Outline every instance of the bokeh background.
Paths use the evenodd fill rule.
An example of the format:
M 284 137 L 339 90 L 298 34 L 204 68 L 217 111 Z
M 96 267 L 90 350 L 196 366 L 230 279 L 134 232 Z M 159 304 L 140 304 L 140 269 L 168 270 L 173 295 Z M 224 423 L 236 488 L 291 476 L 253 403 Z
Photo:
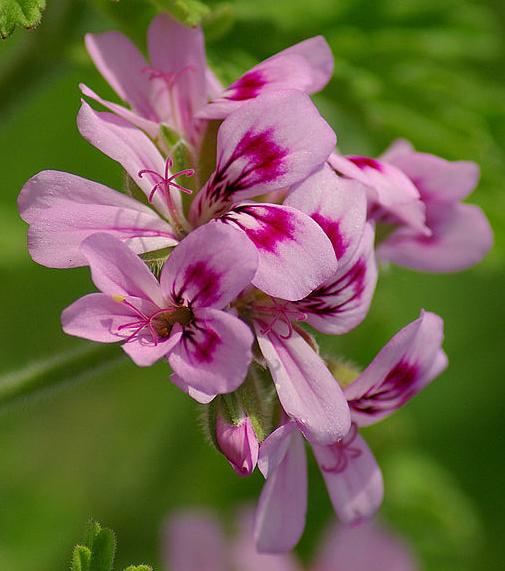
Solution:
M 471 199 L 483 207 L 495 228 L 496 246 L 486 260 L 473 270 L 454 275 L 423 275 L 392 267 L 383 269 L 373 307 L 365 323 L 349 336 L 324 340 L 324 352 L 344 355 L 365 366 L 396 330 L 416 318 L 421 307 L 437 312 L 446 320 L 446 344 L 451 366 L 433 385 L 395 416 L 365 433 L 385 471 L 386 499 L 380 516 L 410 541 L 426 571 L 500 570 L 505 568 L 505 456 L 504 297 L 505 287 L 505 4 L 500 0 L 240 0 L 226 3 L 206 2 L 217 10 L 207 27 L 209 61 L 226 81 L 268 56 L 311 35 L 323 34 L 332 46 L 336 62 L 334 80 L 315 100 L 336 131 L 342 151 L 376 155 L 395 137 L 407 137 L 420 149 L 452 159 L 473 159 L 482 165 L 482 182 Z M 144 371 L 127 362 L 63 391 L 0 409 L 0 569 L 12 571 L 62 571 L 68 568 L 71 548 L 80 538 L 90 515 L 118 531 L 120 564 L 149 562 L 162 571 L 158 544 L 160 524 L 172 508 L 203 505 L 215 509 L 231 529 L 236 502 L 254 502 L 263 482 L 259 475 L 240 480 L 203 438 L 197 406 L 169 382 L 167 368 L 162 364 Z M 42 24 L 36 31 L 18 30 L 0 45 L 0 289 L 1 293 L 0 372 L 6 374 L 41 359 L 83 346 L 60 331 L 60 310 L 91 288 L 87 270 L 57 271 L 36 266 L 26 253 L 26 228 L 16 213 L 16 197 L 24 181 L 47 167 L 68 171 L 120 188 L 122 176 L 118 166 L 80 139 L 75 124 L 81 80 L 103 94 L 111 93 L 91 64 L 82 46 L 84 32 L 123 28 L 141 44 L 154 7 L 140 0 L 50 0 Z M 307 531 L 297 551 L 308 562 L 332 513 L 320 475 L 312 464 Z

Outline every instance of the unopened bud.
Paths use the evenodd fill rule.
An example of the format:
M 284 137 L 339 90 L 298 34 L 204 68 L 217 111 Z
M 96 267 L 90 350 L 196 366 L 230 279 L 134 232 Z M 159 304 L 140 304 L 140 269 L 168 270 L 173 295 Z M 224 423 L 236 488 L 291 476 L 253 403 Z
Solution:
M 216 442 L 219 449 L 226 458 L 237 474 L 241 476 L 248 476 L 253 472 L 257 464 L 259 448 L 259 443 L 250 418 L 246 416 L 236 423 L 226 421 L 219 413 L 216 420 Z

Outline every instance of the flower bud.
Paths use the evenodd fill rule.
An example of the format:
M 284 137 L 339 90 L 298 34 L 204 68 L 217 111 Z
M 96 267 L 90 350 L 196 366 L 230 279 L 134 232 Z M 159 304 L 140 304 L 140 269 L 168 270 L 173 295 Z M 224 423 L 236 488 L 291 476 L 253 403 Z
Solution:
M 226 421 L 219 413 L 216 420 L 216 442 L 219 449 L 239 476 L 248 476 L 254 471 L 258 459 L 259 445 L 257 437 L 249 417 L 245 416 L 236 423 Z

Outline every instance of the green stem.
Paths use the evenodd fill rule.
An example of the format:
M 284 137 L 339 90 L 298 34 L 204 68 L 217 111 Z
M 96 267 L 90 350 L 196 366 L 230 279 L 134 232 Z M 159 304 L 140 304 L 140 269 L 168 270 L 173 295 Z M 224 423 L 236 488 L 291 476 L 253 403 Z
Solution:
M 0 376 L 0 412 L 10 406 L 87 379 L 126 362 L 126 356 L 118 350 L 117 346 L 85 345 L 63 354 L 33 363 L 20 370 Z

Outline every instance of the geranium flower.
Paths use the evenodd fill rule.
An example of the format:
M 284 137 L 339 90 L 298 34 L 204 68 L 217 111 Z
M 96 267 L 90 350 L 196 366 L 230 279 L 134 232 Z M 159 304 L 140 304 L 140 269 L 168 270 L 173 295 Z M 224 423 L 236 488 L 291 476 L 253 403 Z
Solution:
M 92 279 L 101 292 L 85 296 L 68 307 L 62 314 L 63 329 L 69 334 L 104 343 L 122 342 L 122 348 L 138 366 L 149 366 L 164 356 L 168 359 L 178 385 L 195 397 L 230 392 L 236 389 L 244 379 L 251 360 L 252 333 L 244 321 L 223 310 L 250 282 L 257 268 L 257 252 L 248 239 L 223 225 L 212 224 L 197 229 L 176 247 L 163 267 L 159 282 L 144 263 L 128 247 L 112 236 L 98 233 L 86 239 L 81 246 L 82 255 L 86 257 L 91 269 Z
M 373 516 L 382 502 L 383 492 L 382 474 L 372 453 L 357 428 L 378 422 L 402 406 L 442 372 L 447 365 L 447 358 L 441 347 L 443 336 L 443 321 L 433 313 L 422 312 L 420 317 L 396 334 L 385 346 L 366 369 L 343 391 L 351 411 L 352 426 L 347 435 L 339 441 L 326 445 L 310 442 L 324 479 L 335 511 L 342 522 L 349 524 L 360 523 Z M 258 465 L 266 480 L 260 499 L 256 516 L 255 533 L 258 549 L 263 552 L 276 553 L 290 550 L 298 541 L 304 529 L 307 500 L 307 476 L 305 446 L 298 424 L 290 419 L 270 434 L 260 447 Z

